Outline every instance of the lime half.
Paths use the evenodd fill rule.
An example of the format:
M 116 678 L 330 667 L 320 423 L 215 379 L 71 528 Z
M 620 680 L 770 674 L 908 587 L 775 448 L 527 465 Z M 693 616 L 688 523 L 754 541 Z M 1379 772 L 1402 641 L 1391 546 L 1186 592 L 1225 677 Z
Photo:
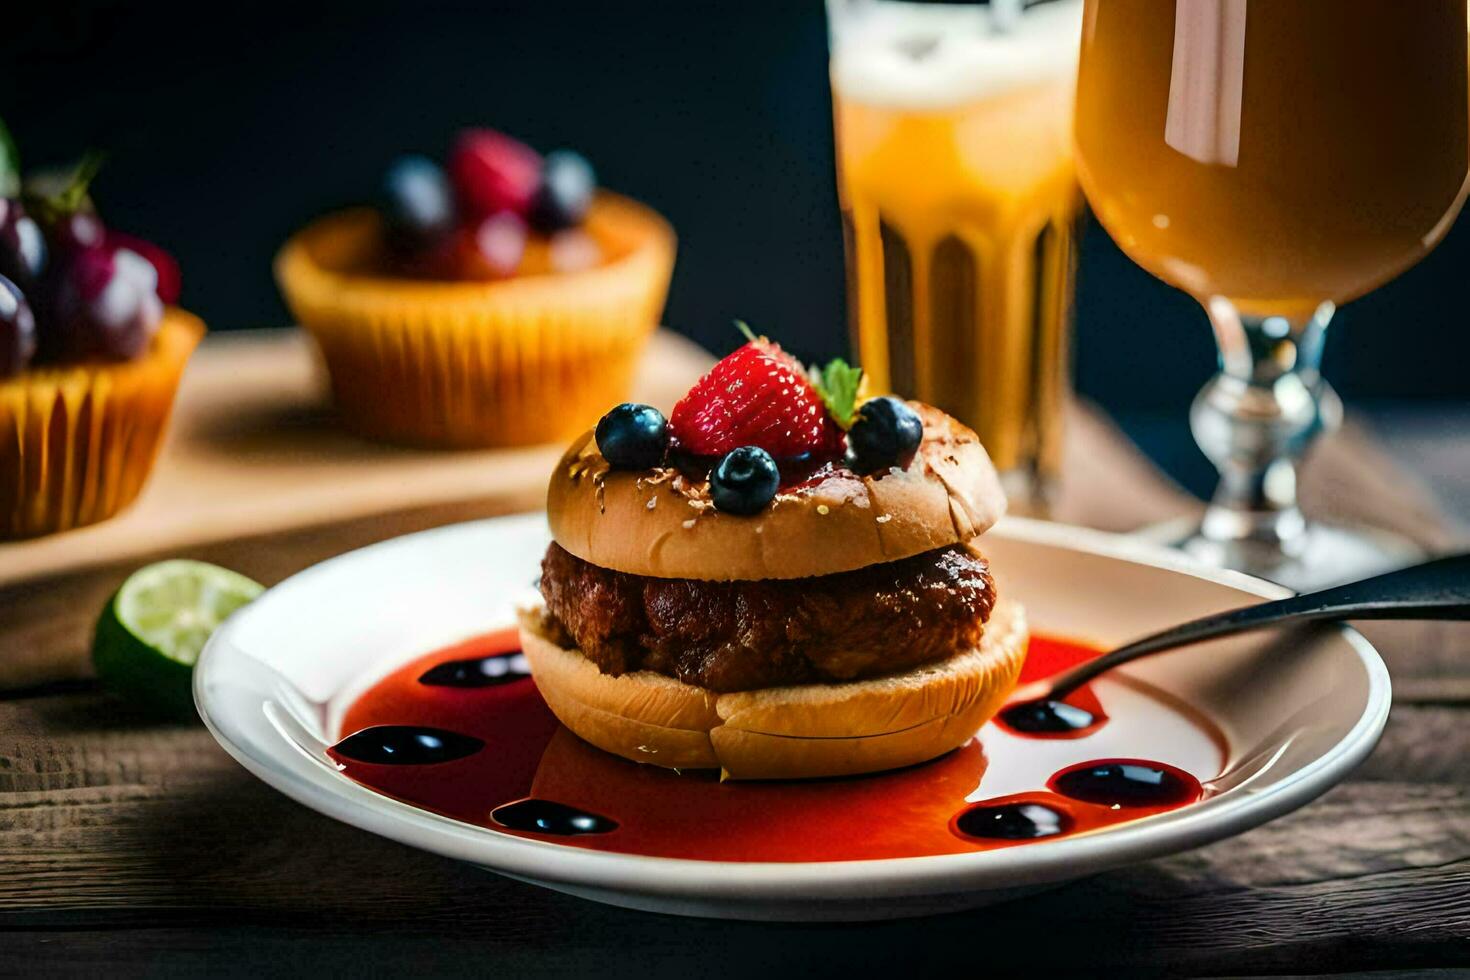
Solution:
M 193 718 L 192 669 L 207 639 L 229 615 L 258 596 L 264 588 L 249 578 L 217 566 L 192 560 L 170 560 L 146 566 L 131 575 L 108 602 L 97 622 L 93 647 L 93 661 L 99 679 L 113 691 L 148 708 L 179 719 Z

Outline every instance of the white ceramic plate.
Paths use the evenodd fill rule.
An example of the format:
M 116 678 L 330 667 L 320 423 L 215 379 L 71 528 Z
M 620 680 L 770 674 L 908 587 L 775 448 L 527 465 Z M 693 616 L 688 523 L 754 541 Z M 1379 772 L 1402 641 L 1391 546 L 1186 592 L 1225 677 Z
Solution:
M 588 899 L 671 913 L 757 919 L 859 919 L 922 914 L 974 906 L 1237 834 L 1309 802 L 1343 777 L 1372 750 L 1391 704 L 1388 672 L 1363 637 L 1346 628 L 1222 641 L 1131 665 L 1118 689 L 1153 689 L 1197 712 L 1225 739 L 1225 752 L 1203 752 L 1141 712 L 1092 757 L 1136 755 L 1181 765 L 1203 781 L 1212 795 L 1188 807 L 1089 833 L 995 850 L 875 860 L 792 862 L 716 862 L 604 852 L 522 837 L 456 821 L 381 795 L 345 777 L 325 754 L 352 699 L 389 670 L 429 651 L 509 623 L 514 603 L 534 577 L 548 538 L 541 514 L 450 526 L 378 544 L 322 563 L 283 582 L 228 621 L 211 639 L 195 673 L 195 696 L 202 717 L 222 746 L 246 768 L 276 789 L 324 814 L 401 842 Z M 1232 573 L 1204 569 L 1172 552 L 1084 529 L 1011 518 L 981 540 L 1004 592 L 1025 602 L 1034 631 L 1111 645 L 1198 615 L 1285 594 L 1275 586 Z M 972 800 L 999 795 L 988 771 Z M 980 738 L 988 751 L 1002 734 L 989 725 Z

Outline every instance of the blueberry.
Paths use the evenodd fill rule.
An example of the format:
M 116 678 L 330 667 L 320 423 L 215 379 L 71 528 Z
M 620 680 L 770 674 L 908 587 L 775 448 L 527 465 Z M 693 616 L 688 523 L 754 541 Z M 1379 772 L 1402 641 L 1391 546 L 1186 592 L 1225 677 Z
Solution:
M 625 403 L 617 406 L 602 417 L 596 428 L 595 436 L 598 449 L 615 469 L 647 469 L 662 462 L 668 442 L 668 432 L 665 417 L 651 406 L 633 403 Z
M 715 506 L 721 511 L 734 514 L 747 515 L 758 513 L 768 505 L 776 494 L 780 481 L 780 473 L 774 458 L 765 450 L 755 446 L 746 446 L 734 450 L 724 456 L 710 473 L 710 491 Z
M 444 171 L 434 162 L 423 156 L 411 155 L 397 159 L 387 171 L 383 186 L 381 208 L 387 226 L 390 243 L 396 249 L 416 250 L 447 234 L 455 224 L 456 212 L 453 192 Z
M 900 399 L 890 396 L 884 396 L 866 401 L 858 411 L 857 418 L 848 432 L 848 444 L 854 469 L 867 472 L 905 464 L 919 446 L 923 435 L 923 425 L 919 416 Z
M 592 201 L 596 185 L 595 174 L 591 165 L 583 156 L 571 150 L 557 150 L 548 154 L 544 160 L 540 185 L 533 201 L 531 215 L 532 221 L 539 231 L 552 232 L 579 225 L 584 219 Z

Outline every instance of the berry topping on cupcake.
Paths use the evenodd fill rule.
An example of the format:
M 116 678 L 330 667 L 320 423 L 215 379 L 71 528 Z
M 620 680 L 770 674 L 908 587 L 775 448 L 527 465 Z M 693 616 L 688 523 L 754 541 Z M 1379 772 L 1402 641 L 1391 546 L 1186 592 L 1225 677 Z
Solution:
M 0 378 L 13 377 L 35 364 L 130 360 L 143 355 L 164 317 L 164 305 L 176 301 L 180 282 L 177 262 L 157 245 L 106 227 L 94 209 L 87 191 L 102 159 L 94 153 L 83 160 L 60 189 L 48 194 L 26 185 L 13 196 L 0 198 L 0 312 Z
M 596 177 L 591 165 L 581 154 L 568 150 L 557 150 L 547 155 L 543 165 L 540 184 L 532 204 L 531 220 L 539 230 L 550 233 L 576 227 L 582 223 L 591 205 L 596 188 Z
M 542 181 L 543 160 L 535 150 L 517 140 L 493 130 L 483 128 L 467 130 L 459 135 L 449 159 L 449 170 L 465 216 L 477 220 L 506 210 L 524 217 L 528 214 Z
M 420 154 L 395 160 L 386 173 L 378 205 L 383 220 L 387 261 L 392 272 L 410 277 L 441 280 L 494 281 L 522 275 L 580 271 L 598 265 L 605 257 L 597 238 L 581 232 L 598 188 L 593 168 L 584 157 L 570 150 L 557 150 L 544 156 L 522 142 L 494 130 L 480 128 L 463 131 L 454 142 L 445 168 Z
M 45 269 L 48 251 L 42 229 L 17 197 L 0 199 L 0 273 L 16 285 L 26 288 L 35 287 Z
M 454 193 L 442 168 L 425 156 L 411 155 L 400 158 L 391 165 L 384 177 L 379 208 L 383 218 L 388 247 L 394 253 L 405 257 L 431 249 L 445 240 L 456 229 L 457 217 Z
M 171 255 L 156 244 L 108 227 L 104 232 L 104 242 L 112 251 L 128 250 L 143 258 L 152 266 L 156 280 L 156 295 L 166 305 L 176 304 L 180 298 L 182 281 L 179 264 Z
M 0 275 L 0 378 L 11 377 L 21 372 L 30 362 L 36 351 L 36 333 L 34 313 L 18 285 L 8 278 Z

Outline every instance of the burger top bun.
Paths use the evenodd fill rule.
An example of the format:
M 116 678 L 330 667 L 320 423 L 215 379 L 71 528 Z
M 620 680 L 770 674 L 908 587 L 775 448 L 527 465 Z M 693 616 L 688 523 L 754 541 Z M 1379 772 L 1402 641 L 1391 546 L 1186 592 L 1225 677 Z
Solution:
M 577 439 L 559 462 L 549 484 L 547 511 L 553 537 L 568 552 L 599 567 L 650 577 L 719 580 L 791 579 L 844 572 L 966 542 L 984 532 L 1005 512 L 1005 499 L 992 463 L 975 433 L 942 411 L 911 401 L 924 423 L 923 441 L 908 467 L 862 477 L 840 467 L 779 494 L 769 507 L 752 517 L 723 513 L 714 508 L 704 481 L 690 481 L 670 467 L 639 471 L 612 470 L 598 451 L 591 432 Z

